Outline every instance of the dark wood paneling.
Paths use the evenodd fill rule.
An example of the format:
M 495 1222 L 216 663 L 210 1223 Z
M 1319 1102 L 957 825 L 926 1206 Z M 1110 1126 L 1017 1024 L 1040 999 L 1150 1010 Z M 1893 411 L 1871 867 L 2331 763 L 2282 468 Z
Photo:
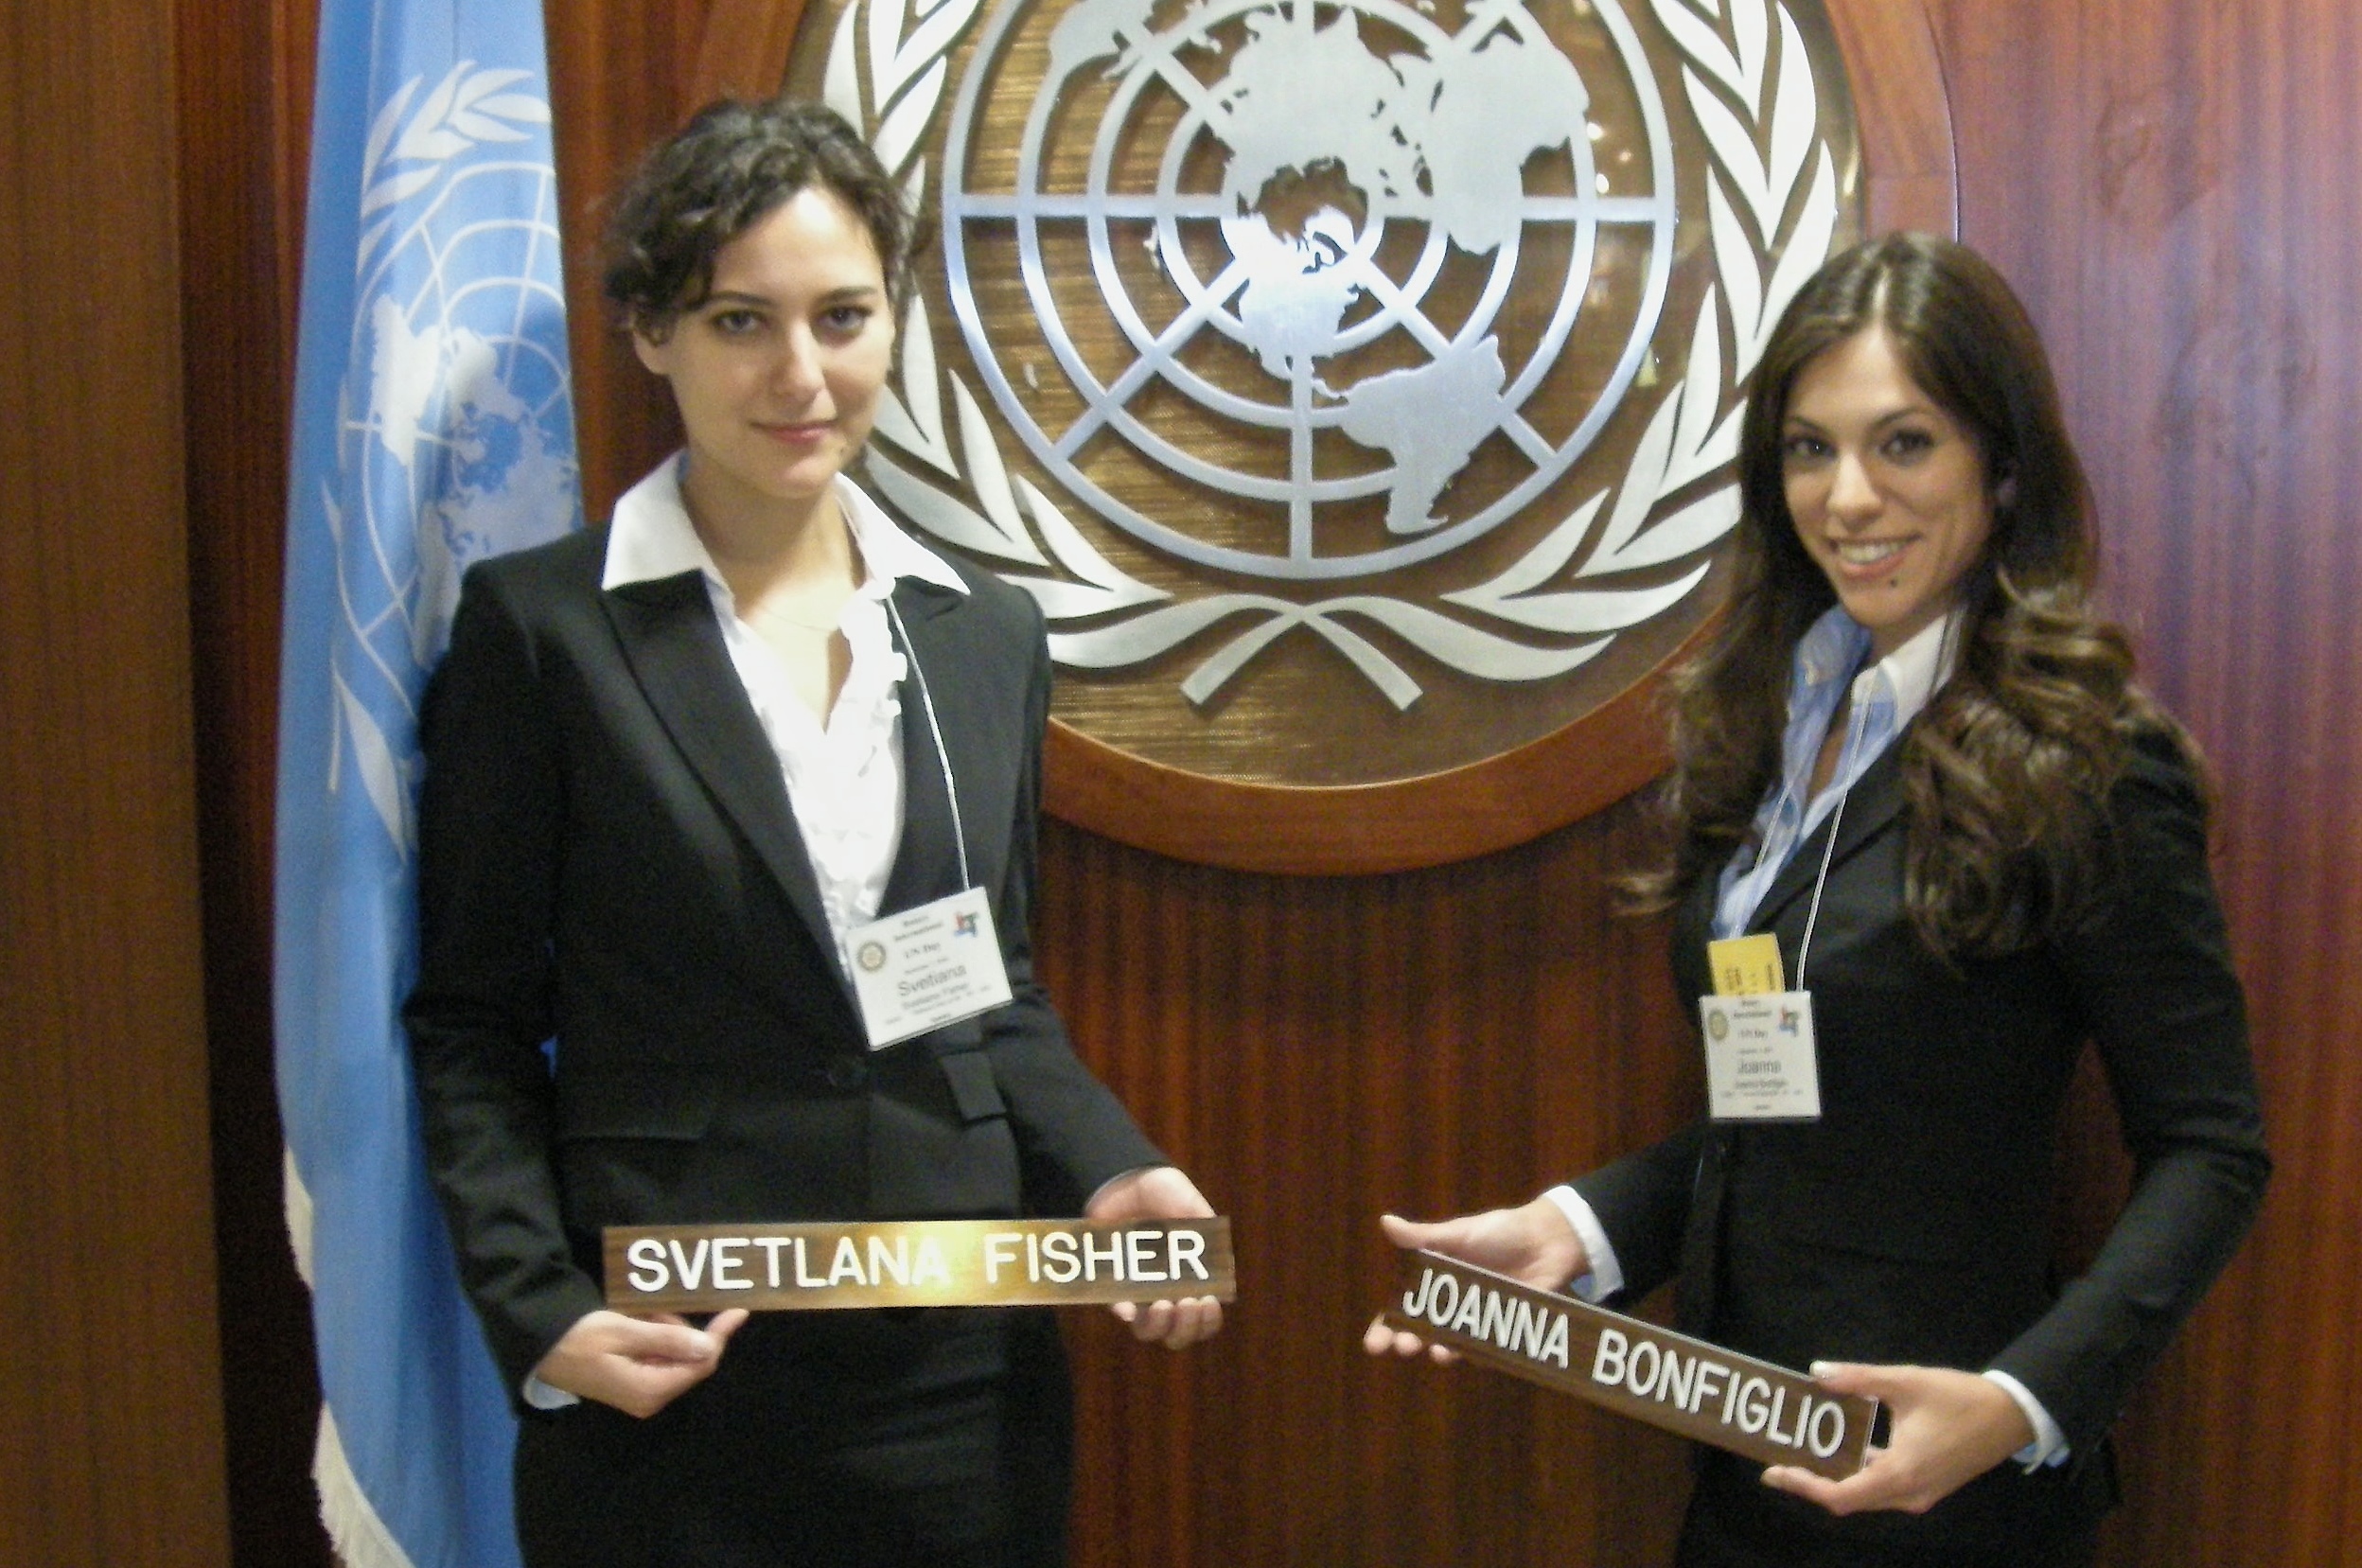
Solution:
M 230 27 L 219 0 L 178 5 L 182 286 L 193 684 L 202 724 L 196 792 L 204 912 L 204 965 L 231 1545 L 236 1561 L 283 1568 L 325 1568 L 331 1559 L 308 1475 L 319 1400 L 308 1295 L 294 1272 L 284 1222 L 281 1136 L 273 1088 L 271 984 L 273 819 L 286 454 L 313 48 L 313 9 L 291 0 L 232 0 Z
M 1518 1383 L 1472 1370 L 1367 1360 L 1358 1341 L 1400 1268 L 1374 1224 L 1382 1207 L 1428 1218 L 1516 1198 L 1675 1127 L 1698 1103 L 1697 1071 L 1663 973 L 1662 931 L 1607 915 L 1603 877 L 1630 852 L 1628 806 L 1517 849 L 1445 869 L 1348 880 L 1258 877 L 1179 864 L 1050 822 L 1043 860 L 1042 969 L 1084 1052 L 1235 1224 L 1242 1294 L 1222 1338 L 1178 1358 L 1135 1345 L 1113 1325 L 1079 1313 L 1068 1321 L 1081 1369 L 1083 1453 L 1077 1560 L 1090 1565 L 1662 1561 L 1687 1472 L 1677 1442 Z
M 642 5 L 598 0 L 547 9 L 556 162 L 565 241 L 570 338 L 584 502 L 590 518 L 603 519 L 616 498 L 679 443 L 678 424 L 663 383 L 642 368 L 602 300 L 598 256 L 608 199 L 647 150 L 699 104 L 693 82 L 706 31 L 707 0 Z
M 0 1561 L 27 1564 L 221 1564 L 226 1559 L 198 920 L 180 386 L 172 38 L 132 0 L 27 0 L 0 12 L 0 1244 L 20 1339 L 0 1407 Z
M 2220 871 L 2250 999 L 2277 1174 L 2258 1232 L 2120 1429 L 2129 1504 L 2112 1530 L 2108 1560 L 2116 1564 L 2350 1563 L 2362 1522 L 2362 1068 L 2345 1022 L 2362 1003 L 2362 730 L 2350 719 L 2362 696 L 2362 458 L 2352 414 L 2362 395 L 2362 317 L 2354 247 L 2362 218 L 2352 171 L 2362 159 L 2362 14 L 2344 0 L 2152 0 L 2137 5 L 2021 0 L 1944 0 L 1936 6 L 1960 138 L 1964 233 L 2017 281 L 2046 333 L 2101 503 L 2110 605 L 2136 628 L 2149 680 L 2205 744 L 2221 777 Z

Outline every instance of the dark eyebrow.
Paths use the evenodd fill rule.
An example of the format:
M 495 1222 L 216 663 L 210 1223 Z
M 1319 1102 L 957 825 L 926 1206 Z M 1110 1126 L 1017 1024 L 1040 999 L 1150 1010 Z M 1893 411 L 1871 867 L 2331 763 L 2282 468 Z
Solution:
M 747 291 L 717 290 L 709 294 L 697 308 L 701 310 L 746 308 L 766 310 L 778 309 L 778 302 L 770 296 Z M 819 308 L 832 308 L 842 305 L 873 303 L 883 297 L 882 290 L 867 285 L 852 285 L 829 291 L 817 301 Z
M 1915 417 L 1934 417 L 1940 413 L 1932 404 L 1914 403 L 1881 416 L 1872 423 L 1870 430 L 1873 434 L 1879 433 L 1899 421 Z M 1784 417 L 1783 433 L 1792 431 L 1807 432 L 1817 434 L 1827 433 L 1816 422 L 1791 412 Z

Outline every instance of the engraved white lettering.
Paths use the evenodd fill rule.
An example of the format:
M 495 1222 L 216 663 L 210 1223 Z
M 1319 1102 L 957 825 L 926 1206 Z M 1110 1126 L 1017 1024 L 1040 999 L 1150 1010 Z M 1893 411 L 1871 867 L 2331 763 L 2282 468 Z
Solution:
M 1423 1314 L 1436 1277 L 1433 1267 L 1423 1268 L 1419 1282 L 1415 1291 L 1404 1293 L 1403 1310 L 1406 1316 L 1416 1319 Z M 657 1287 L 646 1286 L 640 1288 L 652 1289 Z
M 1824 1401 L 1814 1412 L 1810 1423 L 1810 1450 L 1817 1457 L 1827 1458 L 1833 1455 L 1844 1441 L 1847 1424 L 1844 1411 L 1838 1403 Z M 1824 1418 L 1834 1418 L 1827 1436 L 1823 1436 Z
M 711 1249 L 711 1239 L 699 1238 L 693 1252 L 684 1253 L 679 1241 L 674 1239 L 668 1244 L 675 1274 L 682 1290 L 697 1290 Z
M 1167 1233 L 1168 1271 L 1171 1277 L 1177 1281 L 1182 1277 L 1181 1271 L 1185 1263 L 1196 1279 L 1211 1281 L 1212 1276 L 1204 1262 L 1205 1238 L 1198 1232 L 1188 1230 L 1174 1230 Z
M 1591 1376 L 1593 1382 L 1612 1386 L 1621 1383 L 1625 1374 L 1629 1340 L 1622 1331 L 1613 1328 L 1602 1328 L 1599 1337 Z
M 1044 1257 L 1043 1275 L 1049 1282 L 1062 1284 L 1070 1283 L 1080 1277 L 1082 1271 L 1077 1238 L 1072 1232 L 1053 1231 L 1043 1238 L 1042 1252 Z
M 1119 1282 L 1124 1280 L 1122 1238 L 1118 1234 L 1107 1237 L 1107 1244 L 1103 1253 L 1095 1245 L 1093 1237 L 1086 1233 L 1081 1237 L 1084 1277 L 1086 1281 L 1096 1281 L 1096 1265 L 1103 1261 L 1109 1267 L 1111 1278 Z
M 1151 1229 L 1128 1232 L 1125 1237 L 1126 1261 L 1130 1278 L 1137 1282 L 1163 1282 L 1170 1277 L 1157 1264 L 1156 1248 L 1163 1236 L 1162 1231 Z
M 884 1238 L 873 1234 L 868 1241 L 869 1272 L 873 1282 L 882 1285 L 890 1273 L 896 1284 L 908 1285 L 909 1281 L 908 1241 L 907 1236 L 897 1236 L 890 1250 L 887 1247 Z
M 1766 1424 L 1769 1413 L 1768 1398 L 1771 1392 L 1769 1383 L 1759 1376 L 1749 1376 L 1738 1398 L 1738 1426 L 1742 1431 L 1751 1435 L 1761 1432 Z

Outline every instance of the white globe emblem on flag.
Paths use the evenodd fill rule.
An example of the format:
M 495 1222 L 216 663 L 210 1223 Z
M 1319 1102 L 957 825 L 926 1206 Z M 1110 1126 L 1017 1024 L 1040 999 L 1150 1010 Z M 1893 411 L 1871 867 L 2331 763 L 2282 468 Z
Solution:
M 411 853 L 416 692 L 444 650 L 466 567 L 488 555 L 553 539 L 577 524 L 579 515 L 555 176 L 547 149 L 548 104 L 520 88 L 529 73 L 458 62 L 432 85 L 413 77 L 376 112 L 363 155 L 348 379 L 341 389 L 335 477 L 322 475 L 319 506 L 336 545 L 341 631 L 332 675 L 340 719 L 326 786 L 333 791 L 349 765 L 403 856 Z

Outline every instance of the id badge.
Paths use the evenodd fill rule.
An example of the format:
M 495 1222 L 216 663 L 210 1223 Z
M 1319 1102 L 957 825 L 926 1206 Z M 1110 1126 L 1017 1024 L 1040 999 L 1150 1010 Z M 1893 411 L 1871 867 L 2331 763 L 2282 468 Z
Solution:
M 985 890 L 974 888 L 852 929 L 846 939 L 851 971 L 871 1048 L 876 1050 L 1008 1003 L 1013 995 Z
M 1710 1114 L 1716 1121 L 1798 1121 L 1818 1119 L 1822 1111 L 1810 992 L 1797 991 L 1748 995 L 1706 995 L 1699 999 L 1706 1051 Z

